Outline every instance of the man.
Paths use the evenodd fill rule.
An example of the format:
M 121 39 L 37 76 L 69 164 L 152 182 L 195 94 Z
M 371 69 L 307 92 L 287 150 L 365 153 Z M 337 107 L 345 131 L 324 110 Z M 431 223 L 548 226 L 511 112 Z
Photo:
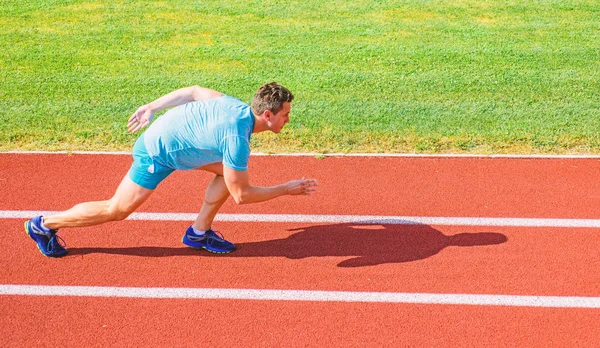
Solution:
M 255 203 L 270 200 L 283 195 L 309 195 L 316 190 L 317 181 L 313 179 L 302 179 L 271 187 L 252 186 L 249 181 L 248 166 L 250 151 L 249 141 L 251 134 L 269 130 L 278 134 L 288 121 L 293 95 L 289 90 L 273 81 L 258 88 L 250 106 L 234 98 L 213 90 L 196 86 L 179 89 L 139 108 L 130 118 L 128 124 L 128 132 L 136 132 L 151 122 L 156 111 L 173 107 L 153 123 L 137 140 L 132 151 L 133 163 L 111 199 L 104 201 L 81 203 L 68 210 L 53 215 L 36 217 L 24 223 L 27 233 L 37 244 L 40 251 L 47 257 L 61 257 L 67 253 L 56 234 L 59 228 L 90 226 L 124 219 L 137 209 L 154 191 L 159 183 L 175 170 L 199 169 L 214 173 L 214 177 L 206 189 L 204 202 L 195 221 L 186 231 L 182 240 L 186 245 L 216 253 L 228 253 L 236 250 L 235 246 L 210 228 L 218 210 L 231 194 L 237 204 Z

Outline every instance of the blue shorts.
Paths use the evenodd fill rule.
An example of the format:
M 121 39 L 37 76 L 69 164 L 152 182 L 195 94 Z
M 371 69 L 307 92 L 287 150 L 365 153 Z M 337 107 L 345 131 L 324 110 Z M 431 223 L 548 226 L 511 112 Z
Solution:
M 147 151 L 144 142 L 144 134 L 142 134 L 135 143 L 132 150 L 133 162 L 128 173 L 129 176 L 133 182 L 147 189 L 152 190 L 156 189 L 159 183 L 174 171 L 174 169 L 166 167 L 157 163 L 152 160 Z

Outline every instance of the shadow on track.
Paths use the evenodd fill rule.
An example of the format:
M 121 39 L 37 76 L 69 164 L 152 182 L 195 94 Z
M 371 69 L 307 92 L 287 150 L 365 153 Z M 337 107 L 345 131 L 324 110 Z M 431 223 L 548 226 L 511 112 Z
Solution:
M 237 243 L 238 250 L 230 254 L 218 255 L 185 247 L 139 247 L 117 248 L 70 248 L 69 255 L 81 255 L 95 253 L 117 254 L 150 257 L 188 256 L 241 257 L 285 257 L 291 259 L 299 259 L 311 257 L 339 256 L 348 258 L 337 265 L 340 267 L 358 267 L 392 263 L 401 263 L 425 259 L 438 253 L 446 247 L 469 247 L 501 244 L 508 240 L 504 234 L 490 232 L 462 233 L 448 236 L 427 225 L 370 225 L 348 224 L 328 224 L 289 230 L 297 232 L 286 238 L 254 242 Z

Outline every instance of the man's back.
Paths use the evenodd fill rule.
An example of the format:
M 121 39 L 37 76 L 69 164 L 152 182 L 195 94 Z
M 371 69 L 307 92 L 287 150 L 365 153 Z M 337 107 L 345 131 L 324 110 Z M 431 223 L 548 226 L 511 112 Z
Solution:
M 197 168 L 211 163 L 220 162 L 236 170 L 246 170 L 250 151 L 249 142 L 253 129 L 255 120 L 249 105 L 235 98 L 224 95 L 218 98 L 198 101 L 185 104 L 172 109 L 156 120 L 143 135 L 145 145 L 153 160 L 166 167 L 183 170 Z

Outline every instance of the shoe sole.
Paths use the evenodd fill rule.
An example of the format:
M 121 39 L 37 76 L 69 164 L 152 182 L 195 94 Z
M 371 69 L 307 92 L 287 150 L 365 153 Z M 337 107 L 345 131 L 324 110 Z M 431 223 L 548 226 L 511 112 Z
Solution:
M 232 252 L 236 250 L 228 251 L 215 251 L 207 249 L 205 246 L 199 247 L 192 246 L 185 243 L 185 234 L 183 238 L 182 236 L 182 243 L 187 246 L 194 249 L 201 250 L 205 250 L 208 252 L 216 254 L 227 254 Z
M 31 232 L 29 227 L 30 221 L 26 221 L 24 224 L 25 231 L 28 236 L 34 241 L 37 247 L 41 254 L 47 257 L 54 258 L 58 258 L 62 257 L 66 255 L 66 253 L 62 255 L 48 255 L 43 252 L 35 238 L 30 235 L 34 232 Z

